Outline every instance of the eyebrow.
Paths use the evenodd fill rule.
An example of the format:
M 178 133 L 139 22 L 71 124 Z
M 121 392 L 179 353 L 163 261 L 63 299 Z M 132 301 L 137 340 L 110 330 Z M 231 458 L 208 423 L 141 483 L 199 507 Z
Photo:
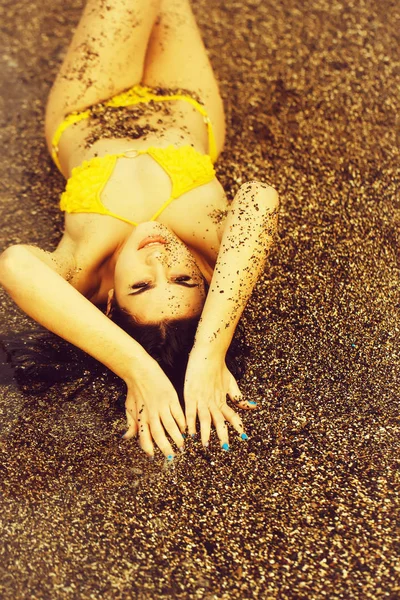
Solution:
M 138 295 L 150 290 L 156 287 L 156 285 L 154 284 L 149 284 L 144 287 L 140 288 L 136 291 L 135 291 L 128 293 L 129 296 L 134 295 Z M 188 288 L 199 287 L 199 284 L 194 283 L 192 284 L 185 282 L 180 282 L 174 281 L 176 282 L 167 282 L 169 283 L 182 286 Z

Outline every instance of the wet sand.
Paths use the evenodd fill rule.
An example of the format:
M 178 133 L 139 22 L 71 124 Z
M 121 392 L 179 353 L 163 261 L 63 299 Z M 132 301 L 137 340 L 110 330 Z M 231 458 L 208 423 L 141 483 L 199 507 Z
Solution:
M 250 354 L 242 387 L 248 398 L 260 402 L 259 411 L 242 415 L 250 440 L 240 443 L 231 432 L 231 452 L 221 452 L 214 433 L 207 452 L 196 442 L 188 442 L 186 452 L 168 467 L 159 453 L 151 464 L 135 443 L 120 440 L 125 423 L 117 385 L 100 376 L 91 384 L 57 384 L 46 392 L 29 395 L 20 390 L 6 364 L 1 367 L 0 597 L 6 599 L 241 599 L 395 599 L 400 597 L 398 459 L 399 455 L 400 311 L 399 101 L 400 65 L 398 59 L 399 10 L 394 2 L 299 2 L 196 0 L 194 8 L 220 82 L 227 110 L 228 134 L 226 149 L 218 162 L 218 173 L 231 198 L 244 181 L 257 178 L 276 186 L 281 196 L 280 239 L 243 317 Z M 59 239 L 63 218 L 56 205 L 65 183 L 48 156 L 43 134 L 44 102 L 81 9 L 81 2 L 28 3 L 3 1 L 2 32 L 5 38 L 0 75 L 2 93 L 1 248 L 20 242 L 37 243 L 50 251 Z M 37 328 L 1 291 L 3 338 Z

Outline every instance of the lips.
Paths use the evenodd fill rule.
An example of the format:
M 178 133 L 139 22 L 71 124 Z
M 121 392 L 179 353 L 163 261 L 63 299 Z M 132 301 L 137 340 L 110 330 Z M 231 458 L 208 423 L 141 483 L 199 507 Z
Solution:
M 160 244 L 164 245 L 167 243 L 165 239 L 161 236 L 158 235 L 154 236 L 148 236 L 146 237 L 139 243 L 138 250 L 154 245 L 158 245 Z

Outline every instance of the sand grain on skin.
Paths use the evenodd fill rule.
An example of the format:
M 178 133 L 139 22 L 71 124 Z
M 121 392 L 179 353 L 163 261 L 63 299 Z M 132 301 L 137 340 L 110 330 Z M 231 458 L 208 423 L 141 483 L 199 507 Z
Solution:
M 281 197 L 279 241 L 271 250 L 265 271 L 243 316 L 249 353 L 246 374 L 240 385 L 246 398 L 259 402 L 259 410 L 241 413 L 250 440 L 241 442 L 231 433 L 231 452 L 221 453 L 214 433 L 208 450 L 188 439 L 185 452 L 171 467 L 159 456 L 150 464 L 133 441 L 124 443 L 119 437 L 125 424 L 119 388 L 98 377 L 91 384 L 58 384 L 46 393 L 27 396 L 17 389 L 4 362 L 0 403 L 1 439 L 0 525 L 2 545 L 0 596 L 5 598 L 208 599 L 394 600 L 399 594 L 398 556 L 399 356 L 400 341 L 399 312 L 399 164 L 397 116 L 399 112 L 398 7 L 387 0 L 346 3 L 255 0 L 195 0 L 194 9 L 219 80 L 227 112 L 228 135 L 225 150 L 217 164 L 218 174 L 231 200 L 242 183 L 256 178 L 276 187 Z M 16 1 L 3 6 L 2 29 L 4 40 L 0 74 L 4 108 L 2 123 L 1 246 L 29 242 L 51 250 L 59 239 L 63 218 L 56 205 L 65 182 L 51 162 L 43 137 L 44 108 L 47 95 L 81 10 L 81 1 L 42 3 Z M 1 327 L 5 335 L 35 327 L 1 291 L 4 316 Z

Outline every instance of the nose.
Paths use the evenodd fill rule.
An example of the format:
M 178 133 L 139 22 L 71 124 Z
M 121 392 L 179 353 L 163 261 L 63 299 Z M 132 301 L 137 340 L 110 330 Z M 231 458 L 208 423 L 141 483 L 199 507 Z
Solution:
M 149 265 L 154 265 L 161 262 L 165 262 L 166 260 L 166 254 L 162 250 L 156 249 L 151 252 L 150 251 L 146 257 L 146 261 L 145 262 Z
M 146 262 L 147 266 L 153 269 L 154 274 L 156 278 L 162 277 L 166 277 L 168 273 L 170 266 L 169 262 L 169 258 L 166 252 L 159 249 L 155 249 L 146 256 Z

